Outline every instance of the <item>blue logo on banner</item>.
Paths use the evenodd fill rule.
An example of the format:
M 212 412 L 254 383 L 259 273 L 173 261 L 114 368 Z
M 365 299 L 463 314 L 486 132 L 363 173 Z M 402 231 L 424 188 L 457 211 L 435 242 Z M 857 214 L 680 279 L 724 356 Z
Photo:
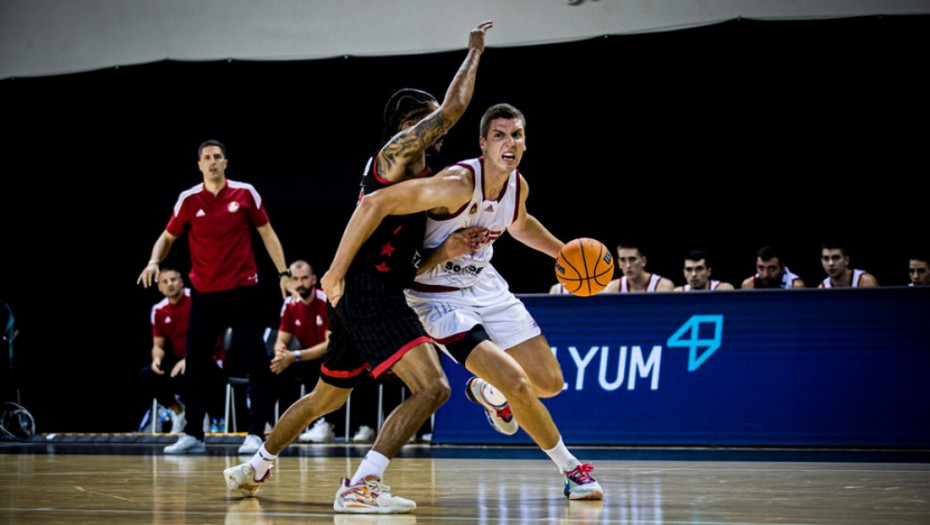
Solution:
M 723 315 L 694 315 L 675 332 L 667 341 L 666 346 L 676 348 L 689 348 L 688 371 L 693 372 L 702 364 L 721 346 L 723 319 Z M 707 327 L 713 326 L 713 338 L 701 338 L 701 332 L 702 326 Z M 698 353 L 699 349 L 703 349 L 703 353 Z

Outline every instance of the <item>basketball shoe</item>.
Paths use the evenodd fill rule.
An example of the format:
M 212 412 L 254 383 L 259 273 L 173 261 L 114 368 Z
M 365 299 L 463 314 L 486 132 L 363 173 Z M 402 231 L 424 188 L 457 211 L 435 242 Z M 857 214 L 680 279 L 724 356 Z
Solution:
M 600 485 L 589 473 L 593 471 L 593 467 L 588 463 L 579 464 L 570 470 L 565 471 L 565 482 L 564 495 L 571 500 L 599 500 L 603 498 L 603 491 Z
M 298 436 L 298 441 L 304 443 L 308 442 L 313 443 L 331 443 L 335 441 L 334 425 L 328 422 L 323 418 L 319 418 L 309 430 Z
M 238 449 L 238 454 L 245 455 L 255 454 L 263 444 L 262 438 L 256 435 L 248 434 Z
M 356 434 L 352 436 L 352 441 L 358 443 L 367 442 L 371 442 L 374 440 L 375 434 L 374 430 L 370 427 L 366 425 L 361 425 Z
M 473 376 L 467 380 L 465 390 L 468 399 L 484 408 L 489 422 L 494 429 L 506 435 L 514 435 L 519 429 L 519 425 L 513 417 L 508 402 L 492 385 L 477 377 Z
M 395 514 L 412 512 L 416 507 L 416 502 L 393 495 L 389 492 L 390 487 L 383 485 L 377 477 L 370 475 L 359 485 L 349 486 L 349 478 L 343 478 L 340 487 L 335 494 L 334 511 L 346 513 L 379 514 Z
M 177 442 L 164 448 L 164 454 L 169 455 L 194 454 L 201 454 L 205 452 L 205 445 L 204 441 L 196 439 L 195 437 L 182 433 Z
M 254 479 L 255 471 L 253 467 L 247 462 L 234 467 L 227 468 L 223 472 L 228 488 L 233 489 L 237 489 L 246 497 L 255 497 L 264 482 L 271 478 L 272 474 L 272 469 L 268 470 L 261 480 Z

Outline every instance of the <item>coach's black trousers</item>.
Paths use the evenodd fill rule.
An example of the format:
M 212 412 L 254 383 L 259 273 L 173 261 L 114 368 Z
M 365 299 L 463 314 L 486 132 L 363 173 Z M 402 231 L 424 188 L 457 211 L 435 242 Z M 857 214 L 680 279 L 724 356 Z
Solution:
M 185 381 L 186 425 L 185 433 L 203 440 L 203 419 L 209 397 L 209 369 L 218 336 L 222 337 L 227 328 L 232 328 L 232 345 L 227 351 L 226 361 L 235 360 L 244 363 L 249 379 L 249 391 L 251 414 L 248 432 L 263 438 L 266 423 L 273 423 L 273 411 L 275 395 L 269 358 L 263 338 L 264 327 L 260 313 L 261 297 L 257 286 L 246 286 L 223 292 L 201 293 L 191 289 L 191 307 L 187 337 L 187 369 Z

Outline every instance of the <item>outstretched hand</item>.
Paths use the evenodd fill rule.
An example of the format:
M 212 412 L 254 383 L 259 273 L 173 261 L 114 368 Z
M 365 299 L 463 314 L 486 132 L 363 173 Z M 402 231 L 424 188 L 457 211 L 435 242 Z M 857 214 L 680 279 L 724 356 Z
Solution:
M 159 270 L 158 262 L 150 261 L 139 276 L 137 280 L 137 284 L 142 284 L 145 289 L 156 283 L 158 278 Z
M 475 49 L 480 52 L 483 52 L 485 47 L 485 32 L 493 26 L 493 21 L 489 20 L 481 23 L 470 32 L 469 37 L 469 49 Z

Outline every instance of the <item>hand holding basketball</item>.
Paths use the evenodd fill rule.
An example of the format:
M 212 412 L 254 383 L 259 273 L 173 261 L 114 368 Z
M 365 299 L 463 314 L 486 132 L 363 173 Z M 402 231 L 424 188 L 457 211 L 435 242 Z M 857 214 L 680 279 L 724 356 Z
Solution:
M 581 296 L 589 296 L 594 295 L 602 291 L 612 279 L 614 271 L 614 261 L 610 252 L 604 244 L 592 238 L 579 238 L 567 242 L 560 251 L 557 257 L 555 265 L 555 272 L 558 280 L 570 294 Z

